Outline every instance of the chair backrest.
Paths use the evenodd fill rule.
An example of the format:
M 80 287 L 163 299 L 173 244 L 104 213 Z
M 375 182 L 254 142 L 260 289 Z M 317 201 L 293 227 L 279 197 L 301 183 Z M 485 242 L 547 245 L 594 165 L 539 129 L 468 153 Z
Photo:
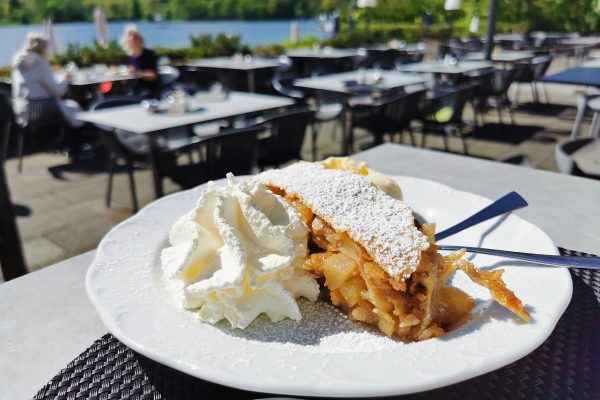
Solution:
M 117 132 L 114 128 L 98 124 L 94 124 L 95 127 L 103 133 L 102 137 L 107 148 L 110 151 L 115 155 L 120 158 L 128 159 L 132 150 L 123 144 Z M 90 111 L 97 111 L 110 108 L 130 105 L 139 104 L 139 101 L 135 99 L 124 97 L 119 97 L 115 98 L 111 98 L 94 103 L 90 108 Z
M 469 83 L 449 91 L 437 97 L 434 102 L 433 113 L 430 118 L 439 123 L 448 124 L 463 124 L 462 116 L 466 103 L 473 97 L 477 86 L 477 84 Z
M 12 80 L 9 78 L 0 78 L 0 90 L 2 90 L 6 92 L 7 93 L 12 93 Z
M 571 157 L 571 155 L 584 146 L 594 140 L 593 138 L 587 138 L 585 139 L 580 139 L 564 141 L 558 144 L 557 145 L 555 151 L 555 158 L 558 168 L 561 173 L 567 174 L 582 175 L 576 164 Z
M 476 74 L 469 75 L 467 82 L 475 85 L 474 91 L 475 97 L 485 97 L 492 92 L 492 89 L 494 82 L 495 71 L 493 69 L 487 70 L 480 71 Z
M 3 276 L 6 281 L 19 277 L 27 273 L 19 234 L 16 222 L 16 218 L 13 205 L 11 201 L 10 193 L 4 170 L 4 164 L 6 153 L 6 149 L 11 123 L 14 119 L 14 115 L 11 102 L 10 97 L 6 92 L 0 90 L 0 134 L 2 137 L 2 152 L 0 162 L 0 266 Z
M 306 98 L 306 94 L 299 89 L 293 86 L 294 78 L 289 76 L 284 75 L 278 71 L 272 76 L 271 83 L 276 92 L 285 96 L 293 98 L 297 100 L 302 100 Z
M 388 49 L 383 51 L 376 51 L 370 53 L 373 61 L 373 65 L 379 68 L 387 70 L 394 69 L 396 66 L 396 59 L 402 59 L 403 54 L 399 51 L 395 49 Z
M 235 175 L 247 175 L 252 173 L 257 161 L 257 135 L 265 129 L 257 125 L 238 129 L 233 129 L 221 132 L 213 136 L 198 140 L 177 148 L 167 150 L 155 149 L 154 157 L 157 168 L 161 177 L 168 177 L 185 188 L 190 188 L 211 180 L 224 178 L 229 171 Z M 188 162 L 183 164 L 179 162 L 178 155 L 186 153 L 191 154 L 196 151 L 204 156 L 197 158 L 189 157 Z
M 535 80 L 541 79 L 544 76 L 551 64 L 553 59 L 551 55 L 547 55 L 543 56 L 536 57 L 533 61 L 533 76 Z
M 260 161 L 264 165 L 278 165 L 291 160 L 300 159 L 300 154 L 308 125 L 313 117 L 314 111 L 310 110 L 305 107 L 265 117 L 261 125 L 268 127 L 270 134 L 269 138 L 265 139 L 264 154 Z
M 173 67 L 169 66 L 160 66 L 158 71 L 160 79 L 160 82 L 163 87 L 172 85 L 176 82 L 180 75 L 179 70 Z
M 408 122 L 413 119 L 419 116 L 421 111 L 422 100 L 425 98 L 427 92 L 427 88 L 420 88 L 420 89 L 410 92 L 404 95 L 405 105 L 403 118 L 403 122 Z
M 458 123 L 462 123 L 462 115 L 466 104 L 473 96 L 475 92 L 477 85 L 471 83 L 463 86 L 456 91 L 454 96 L 453 111 L 453 117 L 451 122 Z
M 519 72 L 519 67 L 515 66 L 516 67 L 511 69 L 497 70 L 494 74 L 492 82 L 492 90 L 494 95 L 505 95 L 508 91 L 511 85 L 514 81 Z
M 64 118 L 61 110 L 60 110 L 58 101 L 52 97 L 48 99 L 28 100 L 25 110 L 24 117 L 25 121 L 23 122 L 29 127 L 39 127 L 51 125 L 60 125 L 64 122 Z
M 6 92 L 0 89 L 0 158 L 0 162 L 4 162 L 6 158 L 8 147 L 11 126 L 15 119 L 15 117 L 11 101 L 11 96 Z
M 221 133 L 204 141 L 207 148 L 206 167 L 211 179 L 219 179 L 224 177 L 226 173 L 231 172 L 235 175 L 245 175 L 250 174 L 256 165 L 257 157 L 257 135 L 265 129 L 259 126 L 252 126 Z

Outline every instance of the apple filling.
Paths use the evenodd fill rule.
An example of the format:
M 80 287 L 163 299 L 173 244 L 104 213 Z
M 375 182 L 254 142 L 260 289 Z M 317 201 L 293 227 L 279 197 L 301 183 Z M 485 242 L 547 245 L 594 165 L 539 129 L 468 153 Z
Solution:
M 284 190 L 270 186 L 270 190 L 282 196 L 297 209 L 309 230 L 311 240 L 321 251 L 313 252 L 303 266 L 317 278 L 324 278 L 324 283 L 332 303 L 344 310 L 350 319 L 375 326 L 384 334 L 411 341 L 419 341 L 441 336 L 465 323 L 469 318 L 475 303 L 467 294 L 458 289 L 445 284 L 456 269 L 461 269 L 475 282 L 488 288 L 496 301 L 508 308 L 525 320 L 530 319 L 520 301 L 505 285 L 501 278 L 502 271 L 481 271 L 462 258 L 464 252 L 455 252 L 445 256 L 438 253 L 434 241 L 435 226 L 427 223 L 421 227 L 421 232 L 426 235 L 430 243 L 429 248 L 421 253 L 420 263 L 414 273 L 407 278 L 401 276 L 393 277 L 374 261 L 367 251 L 344 232 L 337 232 L 324 220 L 315 214 L 297 196 L 287 195 Z

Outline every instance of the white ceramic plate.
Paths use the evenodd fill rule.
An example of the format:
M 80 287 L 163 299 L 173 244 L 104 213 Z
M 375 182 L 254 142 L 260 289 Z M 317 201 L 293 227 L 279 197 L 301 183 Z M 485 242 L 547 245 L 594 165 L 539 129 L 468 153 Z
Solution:
M 101 243 L 86 279 L 87 291 L 100 316 L 112 334 L 134 350 L 152 359 L 199 378 L 225 385 L 254 391 L 291 395 L 353 397 L 405 394 L 437 388 L 471 378 L 511 363 L 531 352 L 549 336 L 570 301 L 572 290 L 570 275 L 566 269 L 520 264 L 494 257 L 478 255 L 472 259 L 478 266 L 504 266 L 507 285 L 524 301 L 532 315 L 531 324 L 520 323 L 510 312 L 491 301 L 487 291 L 473 284 L 459 271 L 452 282 L 477 299 L 480 313 L 472 322 L 444 337 L 417 343 L 402 343 L 349 321 L 329 304 L 300 302 L 304 318 L 299 324 L 289 320 L 273 324 L 260 319 L 244 331 L 229 329 L 227 325 L 214 326 L 197 321 L 194 314 L 177 308 L 162 283 L 159 268 L 159 253 L 167 244 L 167 235 L 172 225 L 179 216 L 193 208 L 203 188 L 199 188 L 171 195 L 154 202 L 110 231 Z M 407 177 L 396 177 L 405 195 L 405 200 L 418 212 L 443 229 L 491 203 L 488 199 L 429 181 Z M 487 222 L 444 240 L 448 244 L 476 245 L 509 250 L 556 254 L 557 250 L 550 238 L 540 229 L 516 216 L 511 215 L 504 219 Z

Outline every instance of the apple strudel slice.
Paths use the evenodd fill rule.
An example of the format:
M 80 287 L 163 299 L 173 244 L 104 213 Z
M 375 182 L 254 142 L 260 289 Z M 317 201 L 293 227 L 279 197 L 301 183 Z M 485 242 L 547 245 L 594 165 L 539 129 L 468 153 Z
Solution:
M 502 271 L 481 271 L 462 257 L 465 252 L 456 252 L 446 256 L 439 254 L 434 243 L 434 224 L 425 224 L 419 229 L 415 226 L 412 212 L 406 204 L 390 196 L 372 184 L 370 180 L 360 174 L 306 162 L 299 162 L 283 169 L 266 171 L 256 176 L 274 193 L 280 195 L 299 212 L 310 233 L 310 239 L 321 251 L 313 252 L 303 266 L 316 277 L 322 278 L 333 304 L 342 308 L 351 319 L 377 326 L 384 334 L 408 340 L 418 341 L 440 336 L 466 322 L 475 303 L 467 294 L 445 283 L 458 268 L 462 270 L 475 282 L 489 289 L 494 299 L 526 321 L 530 319 L 520 300 L 502 282 Z

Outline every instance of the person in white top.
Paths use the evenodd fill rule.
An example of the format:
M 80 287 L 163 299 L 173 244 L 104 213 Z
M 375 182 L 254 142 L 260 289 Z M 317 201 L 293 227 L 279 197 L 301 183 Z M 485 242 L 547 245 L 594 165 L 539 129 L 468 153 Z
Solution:
M 13 94 L 15 113 L 26 120 L 28 106 L 35 101 L 55 100 L 58 107 L 52 107 L 58 109 L 70 127 L 77 128 L 81 127 L 83 123 L 74 118 L 75 113 L 80 110 L 79 104 L 71 100 L 61 100 L 68 90 L 69 76 L 67 75 L 58 80 L 48 61 L 49 51 L 49 43 L 47 39 L 36 33 L 29 33 L 24 48 L 14 56 L 12 72 Z M 48 112 L 52 112 L 50 107 Z

